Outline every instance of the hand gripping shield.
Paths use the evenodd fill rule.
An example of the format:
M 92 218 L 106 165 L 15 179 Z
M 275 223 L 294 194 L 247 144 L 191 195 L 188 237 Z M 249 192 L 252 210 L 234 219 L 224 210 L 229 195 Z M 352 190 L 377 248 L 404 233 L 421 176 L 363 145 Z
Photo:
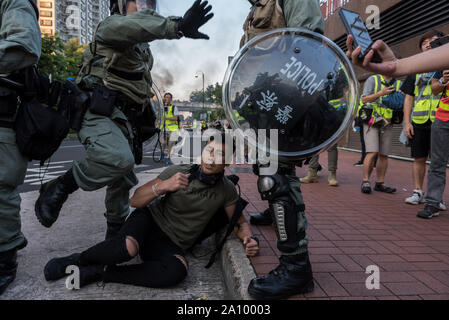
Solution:
M 223 88 L 223 99 L 226 115 L 233 128 L 241 134 L 250 128 L 256 135 L 244 135 L 252 147 L 257 147 L 259 151 L 277 155 L 290 160 L 301 160 L 319 153 L 329 148 L 338 142 L 350 124 L 358 99 L 358 89 L 357 80 L 351 64 L 341 49 L 334 43 L 322 35 L 303 29 L 286 28 L 275 30 L 259 35 L 244 45 L 231 62 L 225 76 Z M 277 144 L 267 139 L 268 143 L 261 145 L 254 137 L 263 133 L 269 138 L 271 129 L 277 130 L 278 138 Z

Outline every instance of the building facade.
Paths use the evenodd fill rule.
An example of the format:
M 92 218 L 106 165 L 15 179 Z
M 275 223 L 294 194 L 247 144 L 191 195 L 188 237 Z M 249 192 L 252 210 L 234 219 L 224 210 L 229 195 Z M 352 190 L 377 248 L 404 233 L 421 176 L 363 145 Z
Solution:
M 421 52 L 418 43 L 421 36 L 430 29 L 437 29 L 449 35 L 449 20 L 447 16 L 449 12 L 449 1 L 445 0 L 329 0 L 321 2 L 322 13 L 325 20 L 325 35 L 336 43 L 342 50 L 346 52 L 346 32 L 336 10 L 340 7 L 359 13 L 364 20 L 373 14 L 368 8 L 373 5 L 377 6 L 379 14 L 379 28 L 370 30 L 371 36 L 373 40 L 381 39 L 391 46 L 396 53 L 403 58 Z M 410 149 L 399 143 L 399 137 L 402 130 L 402 125 L 396 125 L 394 129 L 392 155 L 404 157 L 410 157 Z M 340 145 L 351 149 L 360 150 L 361 146 L 359 134 L 350 131 L 341 142 Z M 364 82 L 371 74 L 362 69 L 356 68 L 356 72 L 358 79 L 361 84 L 360 91 L 362 91 Z
M 88 43 L 92 41 L 95 29 L 99 22 L 106 18 L 109 14 L 109 1 L 105 0 L 38 0 L 38 5 L 40 13 L 40 25 L 42 34 L 53 35 L 58 34 L 64 40 L 68 40 L 72 38 L 79 38 L 81 43 Z

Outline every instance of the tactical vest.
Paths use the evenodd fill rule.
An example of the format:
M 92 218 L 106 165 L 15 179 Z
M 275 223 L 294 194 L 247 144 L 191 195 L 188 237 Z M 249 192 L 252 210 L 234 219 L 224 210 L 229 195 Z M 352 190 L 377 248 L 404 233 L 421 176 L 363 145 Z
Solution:
M 393 117 L 393 110 L 389 108 L 383 107 L 382 102 L 383 97 L 380 97 L 379 100 L 380 104 L 374 103 L 376 102 L 370 103 L 373 108 L 373 114 L 376 114 L 383 117 L 390 122 Z M 375 88 L 374 93 L 376 93 L 386 87 L 385 82 L 382 76 L 380 75 L 375 75 Z M 396 81 L 395 86 L 396 91 L 399 91 L 401 85 L 400 81 Z M 380 87 L 379 89 L 379 85 L 380 83 Z
M 278 1 L 279 0 L 259 0 L 252 8 L 250 13 L 245 21 L 243 28 L 244 32 L 244 35 L 241 40 L 240 47 L 241 47 L 246 43 L 256 36 L 263 33 L 274 29 L 283 28 L 287 27 L 283 11 Z
M 413 110 L 412 117 L 412 121 L 417 124 L 424 124 L 430 119 L 433 123 L 435 119 L 436 110 L 442 94 L 433 96 L 430 81 L 424 84 L 415 86 L 415 104 Z M 416 83 L 418 84 L 420 79 L 424 75 L 416 75 Z
M 153 64 L 153 59 L 148 43 L 138 44 L 129 48 L 125 48 L 120 51 L 103 45 L 97 42 L 93 42 L 84 50 L 83 63 L 76 82 L 84 88 L 91 89 L 101 83 L 109 89 L 120 92 L 137 104 L 147 104 L 153 95 L 151 89 L 152 84 L 151 71 Z
M 179 129 L 178 125 L 178 121 L 166 120 L 165 121 L 165 129 L 171 132 L 173 131 L 177 131 Z M 168 112 L 165 113 L 165 118 L 171 118 L 175 116 L 174 113 L 174 105 L 172 105 L 168 108 Z

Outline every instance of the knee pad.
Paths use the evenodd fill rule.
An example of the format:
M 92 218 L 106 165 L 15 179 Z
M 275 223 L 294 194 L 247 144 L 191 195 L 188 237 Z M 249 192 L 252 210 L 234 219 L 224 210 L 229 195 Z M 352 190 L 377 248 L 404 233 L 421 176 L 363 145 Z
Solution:
M 288 197 L 289 191 L 289 186 L 288 179 L 282 175 L 277 174 L 272 176 L 259 176 L 257 184 L 258 186 L 258 190 L 261 195 L 262 200 L 272 201 L 281 197 Z
M 289 201 L 285 201 L 281 200 L 270 203 L 270 207 L 275 223 L 278 240 L 277 246 L 280 251 L 286 253 L 294 252 L 298 247 L 301 240 L 305 238 L 305 230 L 298 231 L 298 216 L 299 212 L 304 211 L 304 206 L 296 206 Z

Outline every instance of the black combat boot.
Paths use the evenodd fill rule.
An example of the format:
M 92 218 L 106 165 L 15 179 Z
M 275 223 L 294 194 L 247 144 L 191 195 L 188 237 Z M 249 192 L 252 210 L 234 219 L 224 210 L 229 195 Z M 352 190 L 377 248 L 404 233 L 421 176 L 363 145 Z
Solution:
M 89 284 L 101 281 L 104 279 L 104 266 L 102 265 L 90 265 L 88 266 L 80 266 L 80 287 L 83 287 Z
M 262 212 L 251 215 L 250 219 L 250 223 L 253 225 L 262 225 L 260 226 L 272 225 L 273 223 L 272 215 L 271 214 L 269 209 L 267 209 L 263 212 Z
M 314 286 L 312 270 L 309 259 L 308 253 L 289 256 L 282 255 L 280 258 L 280 265 L 266 276 L 253 279 L 250 283 L 248 289 L 249 294 L 254 298 L 258 300 L 269 300 L 284 299 L 296 294 L 307 293 L 313 291 Z
M 4 293 L 7 288 L 14 280 L 16 276 L 17 270 L 17 250 L 13 249 L 5 252 L 0 252 L 0 297 Z
M 68 196 L 79 188 L 74 178 L 72 170 L 71 168 L 62 176 L 42 185 L 40 189 L 40 194 L 38 199 L 35 204 L 35 213 L 40 223 L 44 226 L 48 228 L 57 220 L 61 209 Z
M 107 222 L 107 229 L 106 233 L 105 240 L 108 240 L 113 237 L 117 235 L 119 232 L 124 223 L 115 223 Z
M 80 253 L 76 253 L 69 256 L 60 258 L 56 258 L 49 261 L 46 265 L 44 269 L 44 276 L 47 281 L 53 281 L 59 279 L 70 276 L 66 272 L 66 267 L 73 265 L 79 268 L 79 282 L 80 287 L 99 281 L 103 279 L 104 270 L 104 266 L 100 265 L 82 265 L 80 262 Z
M 76 253 L 69 256 L 60 258 L 56 258 L 52 259 L 45 265 L 44 270 L 44 276 L 47 281 L 52 281 L 60 279 L 67 276 L 66 269 L 68 266 L 73 265 L 79 266 L 80 264 L 79 259 L 80 257 L 80 253 Z

